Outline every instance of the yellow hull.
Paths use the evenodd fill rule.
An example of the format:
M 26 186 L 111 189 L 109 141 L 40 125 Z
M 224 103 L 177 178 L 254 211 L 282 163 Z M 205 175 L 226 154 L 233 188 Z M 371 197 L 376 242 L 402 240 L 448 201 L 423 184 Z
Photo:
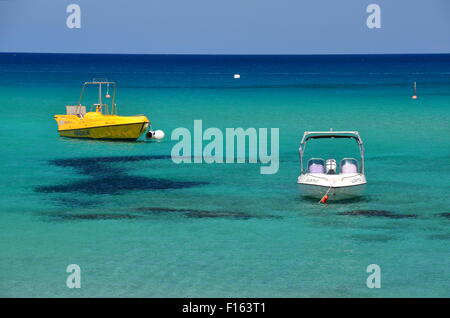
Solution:
M 55 119 L 58 124 L 59 136 L 77 138 L 105 139 L 126 140 L 136 140 L 143 134 L 150 123 L 146 116 L 128 116 L 106 115 L 98 113 L 93 113 L 89 112 L 82 118 L 75 115 L 55 115 Z
M 136 124 L 129 124 L 109 126 L 98 127 L 86 128 L 67 130 L 58 130 L 59 134 L 64 137 L 82 138 L 105 139 L 118 139 L 123 140 L 127 139 L 131 140 L 135 140 L 139 138 L 145 130 L 145 123 L 138 123 Z

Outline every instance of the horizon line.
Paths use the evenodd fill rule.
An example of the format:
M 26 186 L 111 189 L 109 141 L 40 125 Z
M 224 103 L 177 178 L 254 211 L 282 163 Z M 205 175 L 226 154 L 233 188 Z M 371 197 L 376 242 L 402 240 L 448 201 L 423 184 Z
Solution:
M 368 56 L 393 55 L 450 55 L 450 52 L 418 53 L 307 53 L 296 54 L 286 53 L 278 53 L 274 54 L 266 53 L 254 53 L 250 54 L 246 53 L 92 53 L 56 52 L 22 52 L 0 52 L 0 54 L 45 54 L 78 55 L 125 55 L 148 56 L 216 56 L 357 56 L 364 55 Z

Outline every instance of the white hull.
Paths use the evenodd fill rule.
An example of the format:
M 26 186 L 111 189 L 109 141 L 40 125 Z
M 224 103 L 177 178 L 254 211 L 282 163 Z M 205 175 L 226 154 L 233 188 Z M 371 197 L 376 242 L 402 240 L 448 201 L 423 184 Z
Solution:
M 350 199 L 362 196 L 365 188 L 366 180 L 365 176 L 362 174 L 340 174 L 336 175 L 318 174 L 301 174 L 298 179 L 301 195 L 312 198 L 321 199 L 328 191 L 329 200 L 343 200 Z
M 364 184 L 362 185 L 347 187 L 335 188 L 331 188 L 329 192 L 328 191 L 329 200 L 343 200 L 356 198 L 362 196 L 364 192 L 365 186 Z M 300 190 L 302 195 L 306 197 L 314 198 L 319 200 L 326 194 L 329 188 L 319 186 L 300 184 Z

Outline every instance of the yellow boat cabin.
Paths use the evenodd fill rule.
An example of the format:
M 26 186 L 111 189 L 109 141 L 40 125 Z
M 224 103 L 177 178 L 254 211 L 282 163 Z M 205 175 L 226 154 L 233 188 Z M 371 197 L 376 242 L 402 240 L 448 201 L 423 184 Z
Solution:
M 145 132 L 150 125 L 149 119 L 145 115 L 127 116 L 121 116 L 117 115 L 117 107 L 115 101 L 116 87 L 116 83 L 105 80 L 97 80 L 95 79 L 91 82 L 85 82 L 82 88 L 78 105 L 66 106 L 66 115 L 53 115 L 58 125 L 58 131 L 61 136 L 66 137 L 99 139 L 126 140 L 136 140 Z M 82 99 L 86 87 L 91 85 L 98 86 L 98 102 L 92 105 L 90 111 L 86 113 L 86 106 L 82 105 Z M 103 87 L 107 88 L 105 98 L 111 103 L 103 103 L 102 92 Z M 112 89 L 112 97 L 108 90 Z

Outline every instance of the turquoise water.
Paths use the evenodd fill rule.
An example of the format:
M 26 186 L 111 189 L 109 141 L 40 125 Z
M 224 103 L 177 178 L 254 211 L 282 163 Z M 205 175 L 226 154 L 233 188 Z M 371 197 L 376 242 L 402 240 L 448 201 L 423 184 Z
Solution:
M 0 110 L 1 174 L 3 181 L 0 185 L 0 297 L 91 297 L 95 296 L 180 297 L 449 297 L 450 257 L 449 182 L 450 56 L 339 56 L 318 57 L 270 56 L 116 56 L 0 55 Z M 368 186 L 364 199 L 324 206 L 300 197 L 296 182 L 299 172 L 298 145 L 304 130 L 359 130 L 365 143 Z M 119 83 L 118 106 L 121 115 L 147 114 L 156 128 L 164 130 L 167 138 L 160 142 L 105 142 L 59 138 L 52 115 L 64 112 L 64 105 L 76 102 L 81 82 L 94 77 L 106 77 Z M 176 141 L 170 141 L 170 132 L 179 126 L 193 130 L 194 119 L 202 119 L 204 127 L 280 128 L 280 169 L 276 175 L 260 175 L 260 164 L 173 164 L 169 154 Z M 81 266 L 81 289 L 66 288 L 66 266 L 73 263 Z M 366 288 L 366 266 L 374 263 L 381 266 L 381 289 Z M 325 156 L 352 148 L 342 142 L 329 148 L 317 147 Z M 418 100 L 411 100 L 413 81 L 418 83 Z M 233 73 L 241 73 L 241 79 L 233 80 Z

